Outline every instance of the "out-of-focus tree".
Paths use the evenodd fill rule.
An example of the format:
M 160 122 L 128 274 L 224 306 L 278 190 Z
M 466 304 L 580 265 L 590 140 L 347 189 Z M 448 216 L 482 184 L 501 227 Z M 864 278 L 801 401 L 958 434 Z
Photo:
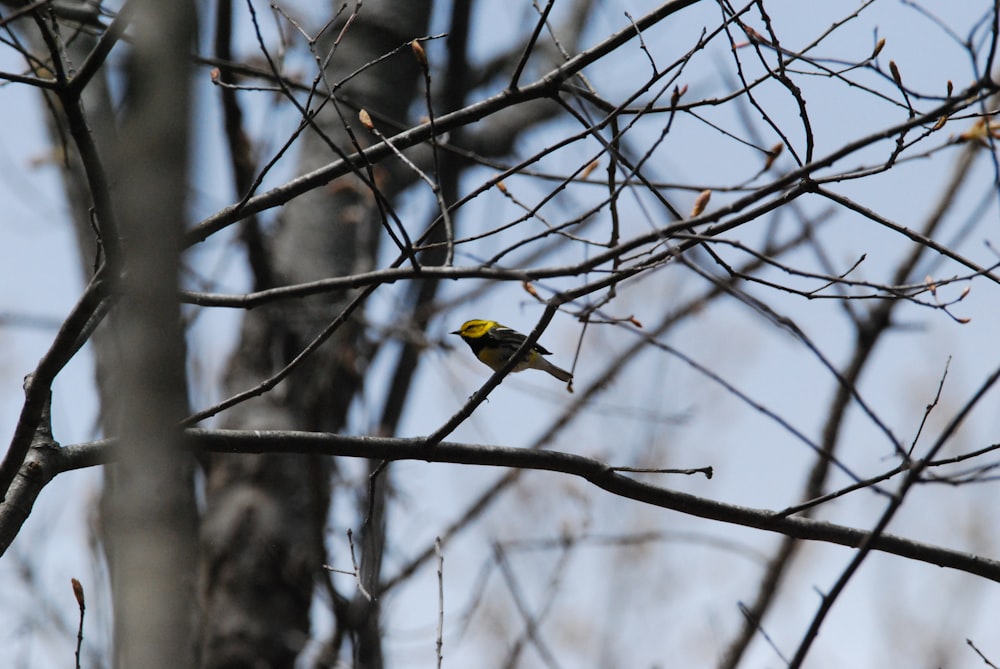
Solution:
M 919 3 L 635 2 L 624 14 L 600 3 L 362 2 L 332 5 L 219 1 L 190 6 L 127 0 L 112 7 L 88 2 L 3 2 L 5 90 L 36 90 L 87 285 L 34 363 L 0 469 L 0 545 L 19 604 L 5 607 L 21 629 L 51 626 L 70 648 L 76 616 L 93 618 L 101 587 L 75 584 L 79 606 L 52 603 L 39 585 L 47 576 L 28 543 L 36 499 L 58 495 L 65 472 L 100 467 L 106 472 L 99 535 L 109 568 L 116 629 L 83 633 L 94 662 L 121 666 L 288 667 L 452 663 L 482 666 L 736 666 L 764 662 L 803 666 L 1000 661 L 988 623 L 1000 608 L 993 507 L 995 386 L 1000 370 L 993 344 L 1000 261 L 992 241 L 1000 215 L 996 62 L 1000 3 L 970 2 L 939 12 Z M 524 350 L 541 342 L 574 381 L 481 366 L 452 331 L 473 317 L 500 321 L 526 333 Z M 53 385 L 82 350 L 94 353 L 96 394 L 103 440 L 54 435 L 50 415 L 73 407 Z

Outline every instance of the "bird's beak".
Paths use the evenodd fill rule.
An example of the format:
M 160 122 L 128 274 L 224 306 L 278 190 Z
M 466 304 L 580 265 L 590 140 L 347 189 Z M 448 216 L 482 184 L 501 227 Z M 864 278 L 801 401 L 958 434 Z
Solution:
M 460 331 L 454 331 L 449 333 L 449 334 L 458 335 L 462 334 L 461 333 Z

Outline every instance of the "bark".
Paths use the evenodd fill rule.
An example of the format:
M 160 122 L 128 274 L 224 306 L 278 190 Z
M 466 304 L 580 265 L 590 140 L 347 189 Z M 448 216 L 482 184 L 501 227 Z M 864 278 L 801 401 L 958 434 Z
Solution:
M 183 335 L 177 291 L 187 176 L 190 72 L 187 54 L 194 32 L 194 6 L 187 2 L 168 3 L 144 2 L 136 6 L 135 46 L 129 57 L 127 110 L 112 155 L 118 176 L 113 198 L 122 236 L 122 271 L 116 292 L 121 300 L 111 319 L 121 364 L 115 377 L 120 421 L 116 484 L 112 489 L 110 546 L 115 609 L 115 657 L 117 667 L 172 667 L 193 665 L 193 611 L 191 606 L 196 540 L 191 456 L 183 451 L 179 422 L 187 412 Z
M 206 612 L 202 650 L 204 667 L 292 667 L 310 634 L 309 609 L 315 582 L 322 577 L 323 539 L 331 483 L 331 460 L 306 456 L 258 455 L 215 455 L 208 466 L 206 514 L 202 534 L 201 591 Z M 285 208 L 280 225 L 270 244 L 270 274 L 278 284 L 306 281 L 373 269 L 382 227 L 380 207 L 366 178 L 377 176 L 380 193 L 389 203 L 405 182 L 392 166 L 377 166 L 371 171 L 345 178 L 294 200 Z M 269 393 L 240 405 L 224 415 L 227 427 L 338 431 L 343 427 L 346 411 L 360 386 L 369 353 L 358 318 L 348 320 L 308 361 Z M 245 316 L 240 343 L 225 380 L 225 394 L 230 395 L 256 385 L 286 364 L 355 297 L 344 294 L 312 298 L 255 310 Z M 418 2 L 366 2 L 335 48 L 326 74 L 332 84 L 395 48 L 425 33 L 430 10 L 429 0 Z M 373 115 L 404 122 L 420 75 L 408 48 L 366 70 L 336 91 L 362 103 Z M 304 172 L 338 158 L 333 146 L 350 153 L 353 145 L 343 125 L 347 118 L 363 142 L 368 133 L 355 121 L 357 112 L 343 106 L 343 119 L 329 103 L 302 139 L 299 171 Z M 381 640 L 370 638 L 357 658 L 357 666 L 381 667 Z M 345 13 L 317 45 L 322 58 L 332 51 L 347 18 Z M 376 605 L 351 620 L 337 620 L 348 629 L 370 628 L 379 613 Z

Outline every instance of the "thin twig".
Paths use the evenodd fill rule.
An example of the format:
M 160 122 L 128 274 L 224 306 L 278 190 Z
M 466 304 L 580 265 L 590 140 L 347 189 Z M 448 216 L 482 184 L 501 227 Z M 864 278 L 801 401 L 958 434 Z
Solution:
M 444 557 L 440 537 L 435 538 L 435 552 L 438 558 L 437 567 L 438 595 L 438 616 L 437 625 L 436 648 L 437 668 L 441 669 L 443 658 L 443 638 L 444 616 L 444 590 L 443 581 Z

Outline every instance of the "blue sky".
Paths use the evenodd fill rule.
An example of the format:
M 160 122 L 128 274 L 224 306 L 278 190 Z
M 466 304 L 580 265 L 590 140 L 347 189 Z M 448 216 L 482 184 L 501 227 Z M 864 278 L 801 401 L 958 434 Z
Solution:
M 535 607 L 543 607 L 547 584 L 560 584 L 545 633 L 568 658 L 565 666 L 593 666 L 593 657 L 616 657 L 646 667 L 669 655 L 697 666 L 710 666 L 741 621 L 737 603 L 752 597 L 761 561 L 779 537 L 626 503 L 564 476 L 531 473 L 476 526 L 446 548 L 446 655 L 457 667 L 489 652 L 501 657 L 518 624 L 496 570 L 488 571 L 493 542 L 659 531 L 664 537 L 639 549 L 584 547 L 562 564 L 556 551 L 514 551 L 512 559 Z M 630 364 L 550 446 L 624 465 L 715 468 L 714 479 L 671 477 L 658 482 L 701 495 L 747 506 L 782 508 L 794 502 L 812 453 L 782 428 L 674 357 L 652 350 Z M 1000 596 L 985 581 L 888 556 L 871 555 L 822 631 L 809 666 L 910 666 L 943 643 L 961 666 L 978 666 L 964 640 L 969 637 L 996 663 L 1000 650 L 992 625 L 1000 609 Z M 0 131 L 0 194 L 4 207 L 0 313 L 61 319 L 79 294 L 81 271 L 36 97 L 18 85 L 0 89 Z M 861 382 L 862 395 L 900 440 L 911 440 L 950 357 L 948 380 L 921 447 L 996 365 L 997 287 L 980 279 L 953 312 L 971 321 L 963 325 L 939 312 L 906 304 Z M 736 301 L 724 298 L 670 333 L 667 341 L 817 440 L 835 383 L 808 350 Z M 69 577 L 81 578 L 99 603 L 102 584 L 90 561 L 87 539 L 100 472 L 66 474 L 47 488 L 12 551 L 31 555 L 41 578 L 38 587 L 71 630 L 76 622 Z M 948 79 L 959 89 L 973 78 L 963 50 L 923 15 L 900 2 L 875 2 L 821 47 L 821 55 L 861 61 L 883 36 L 882 68 L 892 59 L 909 87 L 943 95 Z M 400 542 L 387 560 L 388 572 L 422 547 L 502 471 L 402 462 L 392 473 L 401 503 L 390 518 Z M 889 531 L 929 542 L 996 556 L 993 483 L 962 487 L 924 486 L 915 491 Z M 710 210 L 737 196 L 722 191 L 760 169 L 760 155 L 683 116 L 648 166 L 655 179 L 715 189 Z M 573 399 L 546 375 L 529 372 L 506 380 L 452 439 L 527 447 Z M 959 148 L 949 148 L 873 178 L 829 186 L 910 228 L 919 226 L 941 191 Z M 486 378 L 487 373 L 458 342 L 428 350 L 400 434 L 413 437 L 434 431 Z M 828 79 L 801 77 L 820 154 L 906 118 L 904 110 Z M 765 628 L 782 652 L 792 652 L 825 590 L 852 556 L 846 548 L 806 545 Z M 389 653 L 396 666 L 426 666 L 432 659 L 437 584 L 430 568 L 386 601 Z M 854 276 L 881 283 L 907 247 L 898 236 L 852 214 L 840 214 L 818 232 L 830 261 L 843 271 L 867 254 Z M 983 265 L 996 261 L 998 209 L 991 165 L 985 150 L 937 239 L 948 243 L 974 214 L 980 221 L 957 247 Z M 853 337 L 838 304 L 752 287 L 747 291 L 794 319 L 833 364 L 844 365 Z M 0 424 L 9 435 L 21 407 L 20 385 L 54 335 L 46 327 L 8 327 L 0 331 Z M 691 272 L 678 267 L 624 288 L 610 311 L 651 323 L 706 288 Z M 54 431 L 63 444 L 94 438 L 96 406 L 86 351 L 60 375 L 55 388 Z M 435 344 L 467 318 L 488 316 L 527 332 L 541 311 L 515 282 L 453 307 L 430 330 Z M 211 402 L 239 313 L 223 311 L 201 315 L 191 340 L 196 401 Z M 859 6 L 856 2 L 804 3 L 787 0 L 766 3 L 787 49 L 799 49 Z M 199 149 L 191 200 L 193 221 L 232 201 L 217 129 L 207 127 L 195 138 Z M 20 616 L 9 647 L 26 666 L 65 665 L 74 642 L 40 612 L 35 626 Z M 892 467 L 890 444 L 856 406 L 849 415 L 840 456 L 861 476 Z M 692 46 L 701 28 L 718 22 L 718 5 L 702 2 L 644 36 L 653 55 L 665 65 Z M 646 78 L 649 65 L 634 42 L 586 73 L 599 93 L 618 101 Z M 733 85 L 732 59 L 722 40 L 694 61 L 680 82 L 689 86 L 685 100 L 720 95 Z M 593 326 L 584 336 L 575 381 L 579 390 L 595 379 L 609 356 L 633 341 L 621 327 Z M 192 254 L 199 271 L 231 292 L 246 285 L 239 251 L 223 237 Z M 462 209 L 457 225 L 470 232 L 520 215 L 507 198 L 493 188 Z M 484 57 L 504 47 L 511 15 L 497 4 L 479 3 L 473 43 Z M 824 506 L 818 516 L 860 528 L 874 524 L 884 503 L 867 491 Z M 969 420 L 947 455 L 992 444 L 997 426 L 994 392 Z M 294 121 L 258 97 L 249 119 L 263 151 L 282 142 Z M 581 327 L 570 316 L 558 316 L 541 340 L 562 367 L 572 362 Z M 591 43 L 627 24 L 621 9 L 641 17 L 653 4 L 630 2 L 597 9 L 587 39 Z M 760 102 L 800 146 L 797 111 L 787 94 L 774 86 L 760 91 Z M 354 408 L 352 430 L 364 433 L 380 408 L 381 384 L 391 359 L 379 359 L 365 398 Z M 602 194 L 582 185 L 542 210 L 554 220 L 567 220 Z M 625 197 L 626 232 L 637 234 L 665 221 L 661 214 Z M 976 1 L 937 8 L 962 35 L 988 4 Z M 553 122 L 524 136 L 518 150 L 528 155 L 569 132 L 565 122 Z M 583 144 L 549 157 L 541 167 L 558 174 L 571 170 L 596 146 Z M 490 595 L 461 637 L 461 614 L 485 572 Z M 516 176 L 506 185 L 524 201 L 538 200 L 551 185 Z M 391 288 L 373 297 L 373 326 L 394 316 L 396 295 Z M 839 163 L 835 169 L 877 164 L 891 147 L 888 141 Z M 401 209 L 410 221 L 425 221 L 430 197 L 416 188 Z M 758 638 L 744 666 L 782 666 L 773 651 Z M 756 245 L 776 218 L 744 226 L 728 238 Z M 352 516 L 347 502 L 334 516 L 330 541 L 339 548 Z M 664 120 L 654 115 L 635 130 L 635 144 L 654 141 Z M 204 71 L 198 82 L 204 118 L 213 118 L 217 105 Z M 90 648 L 101 648 L 100 603 L 89 608 Z M 729 108 L 704 114 L 734 131 L 743 127 Z M 969 128 L 972 120 L 954 120 L 927 147 Z M 0 582 L 17 582 L 16 559 L 0 560 Z M 553 260 L 577 262 L 589 251 L 567 244 Z M 0 50 L 0 69 L 18 71 L 21 65 L 9 50 Z M 445 285 L 442 302 L 467 294 L 468 284 Z M 857 79 L 892 94 L 884 78 L 858 72 Z M 816 214 L 829 204 L 820 198 L 802 198 L 801 207 Z M 698 190 L 675 193 L 680 210 L 687 211 Z M 467 174 L 466 191 L 492 174 L 481 169 Z M 12 589 L 16 609 L 26 611 L 29 591 Z M 928 268 L 939 279 L 959 273 L 953 264 Z M 815 258 L 803 252 L 785 260 L 815 268 Z M 961 286 L 941 288 L 942 300 L 957 297 Z M 490 249 L 470 246 L 461 263 Z M 272 186 L 291 173 L 288 165 L 274 174 Z M 917 638 L 912 648 L 885 642 Z M 768 147 L 776 140 L 757 122 Z M 793 166 L 786 152 L 777 169 Z M 754 548 L 718 547 L 722 541 Z M 775 271 L 768 278 L 796 281 Z

